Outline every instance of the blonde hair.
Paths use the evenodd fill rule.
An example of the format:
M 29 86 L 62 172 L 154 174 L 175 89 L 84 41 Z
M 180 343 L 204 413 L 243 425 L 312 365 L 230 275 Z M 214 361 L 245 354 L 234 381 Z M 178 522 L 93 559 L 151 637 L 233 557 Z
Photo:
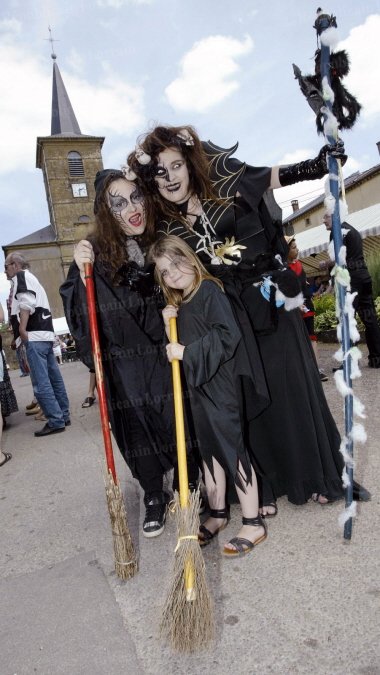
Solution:
M 163 291 L 166 302 L 178 307 L 181 303 L 189 301 L 199 289 L 202 281 L 207 280 L 212 281 L 218 285 L 223 291 L 223 285 L 221 281 L 210 274 L 208 272 L 201 262 L 198 257 L 188 244 L 179 237 L 172 235 L 166 235 L 156 241 L 151 247 L 149 251 L 149 258 L 153 263 L 159 258 L 166 256 L 173 258 L 177 256 L 184 258 L 193 267 L 195 276 L 194 287 L 184 300 L 182 290 L 170 288 L 165 281 L 157 267 L 155 269 L 155 278 Z

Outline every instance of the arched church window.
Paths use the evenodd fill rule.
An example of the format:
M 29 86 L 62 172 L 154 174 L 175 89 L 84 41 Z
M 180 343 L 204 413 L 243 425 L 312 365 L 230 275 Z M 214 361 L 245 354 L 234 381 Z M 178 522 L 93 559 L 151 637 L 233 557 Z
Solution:
M 81 223 L 89 223 L 90 221 L 90 220 L 89 216 L 85 215 L 81 215 L 80 217 L 79 215 L 78 222 Z
M 80 153 L 75 151 L 68 152 L 68 160 L 69 172 L 70 176 L 84 176 L 84 172 L 83 161 Z

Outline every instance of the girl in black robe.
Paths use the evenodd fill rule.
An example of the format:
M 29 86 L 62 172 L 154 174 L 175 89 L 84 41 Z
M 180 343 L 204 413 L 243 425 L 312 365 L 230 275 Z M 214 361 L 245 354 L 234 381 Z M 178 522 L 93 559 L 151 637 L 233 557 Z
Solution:
M 158 127 L 140 139 L 138 149 L 129 155 L 128 162 L 132 172 L 143 180 L 151 192 L 160 222 L 157 228 L 159 234 L 174 234 L 185 239 L 213 275 L 221 279 L 237 320 L 255 372 L 259 374 L 256 393 L 262 391 L 261 360 L 272 404 L 248 422 L 252 445 L 262 473 L 270 480 L 262 480 L 261 495 L 264 515 L 271 516 L 277 512 L 276 498 L 285 494 L 293 504 L 303 504 L 314 494 L 323 495 L 323 501 L 343 497 L 342 481 L 343 459 L 340 453 L 340 436 L 325 398 L 311 346 L 299 310 L 290 311 L 302 303 L 302 296 L 294 274 L 286 271 L 281 259 L 286 260 L 287 248 L 282 229 L 281 212 L 272 195 L 272 188 L 288 185 L 302 180 L 320 178 L 327 172 L 326 153 L 330 151 L 340 154 L 340 149 L 324 147 L 315 159 L 284 167 L 252 167 L 230 157 L 237 146 L 225 151 L 209 142 L 203 144 L 192 127 Z M 369 496 L 354 487 L 354 498 Z
M 168 358 L 182 360 L 185 377 L 190 396 L 190 403 L 199 449 L 203 460 L 205 483 L 210 507 L 210 516 L 200 528 L 199 539 L 201 545 L 207 545 L 228 522 L 229 514 L 226 504 L 226 473 L 229 473 L 235 483 L 243 515 L 243 526 L 238 535 L 225 545 L 223 552 L 228 556 L 244 555 L 266 538 L 266 528 L 259 514 L 258 493 L 255 473 L 244 436 L 244 413 L 242 409 L 242 377 L 246 376 L 249 365 L 248 359 L 243 369 L 240 351 L 241 335 L 228 300 L 222 290 L 222 283 L 209 275 L 189 246 L 178 237 L 168 236 L 157 242 L 151 247 L 151 255 L 156 265 L 156 273 L 168 304 L 163 313 L 166 329 L 168 334 L 170 317 L 178 317 L 179 343 L 172 343 L 167 346 Z
M 162 302 L 150 270 L 145 263 L 145 250 L 149 242 L 149 211 L 143 207 L 142 189 L 125 179 L 122 171 L 109 170 L 98 173 L 95 182 L 96 193 L 95 210 L 97 227 L 91 240 L 84 240 L 78 243 L 66 282 L 60 287 L 66 316 L 80 357 L 88 367 L 92 367 L 92 355 L 88 321 L 84 277 L 84 263 L 93 263 L 99 329 L 109 414 L 112 430 L 123 457 L 143 489 L 146 512 L 143 528 L 143 536 L 152 537 L 163 532 L 169 495 L 163 490 L 163 476 L 173 465 L 174 448 L 173 429 L 173 407 L 170 371 L 163 348 L 164 334 L 161 315 Z M 199 467 L 191 465 L 190 480 L 196 481 Z

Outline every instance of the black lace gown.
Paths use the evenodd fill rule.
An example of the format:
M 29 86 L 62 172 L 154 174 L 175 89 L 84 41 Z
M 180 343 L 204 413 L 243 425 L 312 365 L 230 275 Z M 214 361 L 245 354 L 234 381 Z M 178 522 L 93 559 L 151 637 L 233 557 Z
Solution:
M 158 227 L 160 235 L 170 233 L 184 238 L 214 275 L 221 278 L 242 334 L 254 374 L 256 392 L 265 396 L 265 383 L 268 387 L 271 404 L 264 409 L 256 405 L 256 414 L 249 419 L 250 450 L 260 473 L 266 477 L 261 486 L 261 500 L 265 504 L 284 494 L 294 504 L 304 504 L 314 492 L 326 494 L 333 500 L 344 496 L 341 479 L 343 460 L 339 450 L 340 436 L 325 397 L 311 345 L 299 309 L 288 311 L 263 298 L 259 287 L 253 285 L 265 273 L 274 277 L 285 294 L 291 272 L 281 273 L 274 255 L 278 253 L 285 257 L 287 249 L 282 232 L 280 212 L 268 188 L 270 181 L 270 169 L 247 166 L 229 156 L 236 148 L 225 151 L 207 142 L 204 146 L 210 160 L 213 181 L 219 193 L 222 203 L 206 201 L 202 203 L 204 213 L 190 229 L 180 221 L 161 222 Z M 228 246 L 222 258 L 216 253 L 220 245 Z M 230 248 L 237 244 L 244 247 L 240 249 Z

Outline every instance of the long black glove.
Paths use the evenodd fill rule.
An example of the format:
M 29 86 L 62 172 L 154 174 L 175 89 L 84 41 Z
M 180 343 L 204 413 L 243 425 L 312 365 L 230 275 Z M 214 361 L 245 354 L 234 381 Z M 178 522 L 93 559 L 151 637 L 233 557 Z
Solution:
M 321 178 L 328 173 L 327 155 L 330 155 L 341 160 L 343 166 L 347 159 L 345 152 L 343 141 L 339 140 L 335 145 L 331 145 L 327 144 L 322 147 L 317 157 L 313 159 L 282 167 L 279 168 L 279 179 L 281 186 L 291 185 L 304 180 L 312 180 Z

